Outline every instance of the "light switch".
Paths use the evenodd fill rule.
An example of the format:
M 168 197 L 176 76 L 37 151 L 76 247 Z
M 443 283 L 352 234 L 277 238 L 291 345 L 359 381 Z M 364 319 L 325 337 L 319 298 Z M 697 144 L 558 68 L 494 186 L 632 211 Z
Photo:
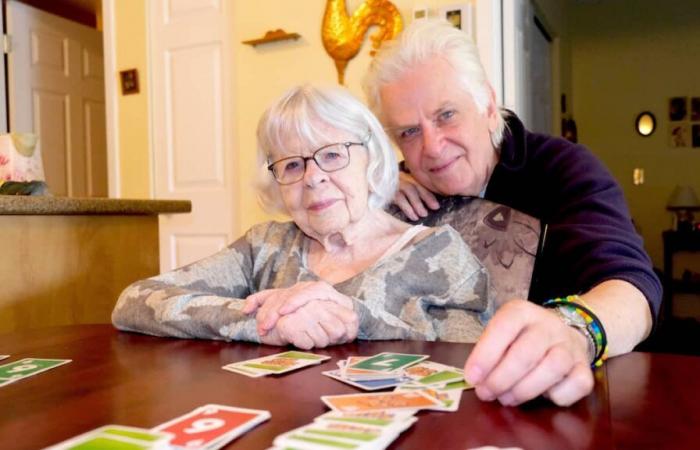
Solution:
M 633 184 L 636 186 L 644 184 L 644 169 L 642 168 L 634 168 L 633 171 Z

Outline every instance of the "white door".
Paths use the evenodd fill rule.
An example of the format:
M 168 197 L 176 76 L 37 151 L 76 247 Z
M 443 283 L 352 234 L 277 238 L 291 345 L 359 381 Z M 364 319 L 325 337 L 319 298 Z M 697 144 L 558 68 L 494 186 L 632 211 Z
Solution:
M 235 217 L 233 182 L 234 164 L 232 131 L 234 124 L 232 110 L 233 100 L 232 41 L 231 2 L 222 0 L 149 0 L 149 58 L 152 92 L 152 127 L 154 167 L 154 195 L 160 199 L 190 199 L 193 206 L 191 214 L 160 216 L 161 271 L 166 271 L 212 254 L 231 242 Z
M 42 156 L 47 184 L 55 196 L 107 196 L 107 175 L 102 34 L 94 29 L 45 12 L 16 1 L 9 0 L 7 4 L 7 26 L 11 44 L 8 60 L 8 82 L 10 131 L 33 132 L 39 135 L 38 150 Z

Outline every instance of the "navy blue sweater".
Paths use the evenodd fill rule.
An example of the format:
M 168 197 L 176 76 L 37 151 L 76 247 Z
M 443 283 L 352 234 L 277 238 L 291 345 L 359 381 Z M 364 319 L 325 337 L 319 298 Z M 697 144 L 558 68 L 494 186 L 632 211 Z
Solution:
M 654 318 L 658 317 L 662 293 L 660 281 L 653 271 L 650 259 L 643 247 L 642 239 L 634 229 L 622 190 L 604 165 L 585 147 L 563 139 L 529 132 L 516 116 L 512 115 L 506 120 L 508 127 L 500 152 L 500 159 L 488 183 L 485 198 L 514 208 L 540 219 L 548 227 L 543 252 L 538 258 L 531 299 L 540 302 L 549 298 L 581 293 L 606 280 L 617 279 L 628 281 L 639 289 L 647 298 Z

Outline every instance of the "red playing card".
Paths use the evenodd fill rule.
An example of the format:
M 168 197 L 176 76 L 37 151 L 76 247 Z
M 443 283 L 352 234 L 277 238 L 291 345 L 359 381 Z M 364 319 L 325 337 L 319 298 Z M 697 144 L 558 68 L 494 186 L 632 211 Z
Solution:
M 244 433 L 258 424 L 268 419 L 271 414 L 267 411 L 231 407 L 220 405 L 206 405 L 196 409 L 189 413 L 154 428 L 154 430 L 173 433 L 175 437 L 170 441 L 170 445 L 187 448 L 193 448 L 208 447 L 217 442 L 222 445 Z

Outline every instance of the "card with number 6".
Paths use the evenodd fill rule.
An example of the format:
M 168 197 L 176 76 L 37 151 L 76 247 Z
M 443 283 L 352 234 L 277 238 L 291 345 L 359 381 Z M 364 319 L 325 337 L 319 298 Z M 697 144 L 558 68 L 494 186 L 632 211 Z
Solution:
M 270 418 L 269 411 L 233 407 L 211 404 L 196 408 L 191 412 L 158 426 L 152 430 L 171 433 L 175 436 L 169 443 L 173 448 L 192 449 L 201 449 L 214 450 L 222 447 L 232 440 Z

